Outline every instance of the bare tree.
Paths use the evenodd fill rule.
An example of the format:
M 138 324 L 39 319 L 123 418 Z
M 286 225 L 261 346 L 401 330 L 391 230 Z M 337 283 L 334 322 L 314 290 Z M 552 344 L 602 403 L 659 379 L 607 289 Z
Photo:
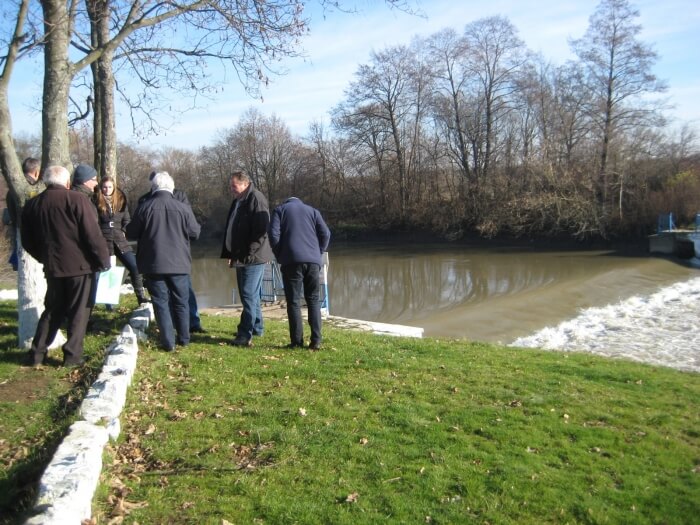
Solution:
M 571 45 L 586 69 L 586 81 L 592 95 L 588 111 L 598 127 L 599 139 L 599 164 L 595 181 L 596 197 L 599 213 L 600 232 L 605 235 L 609 213 L 610 172 L 609 167 L 611 144 L 627 128 L 651 123 L 656 114 L 654 110 L 644 106 L 641 96 L 662 92 L 666 86 L 656 78 L 651 69 L 657 57 L 652 48 L 637 39 L 642 27 L 635 22 L 640 13 L 626 0 L 602 0 L 589 20 L 589 27 L 581 39 L 573 40 Z
M 490 166 L 495 159 L 494 154 L 496 147 L 496 134 L 500 119 L 506 115 L 511 108 L 511 93 L 516 89 L 515 76 L 526 60 L 524 44 L 517 35 L 517 31 L 509 20 L 501 16 L 495 16 L 478 20 L 467 25 L 465 32 L 466 45 L 468 49 L 468 69 L 473 79 L 472 88 L 482 103 L 479 109 L 483 112 L 482 122 L 483 127 L 483 155 L 481 161 L 475 163 L 474 168 L 480 178 L 488 178 Z
M 339 129 L 351 130 L 358 138 L 360 143 L 370 147 L 379 175 L 380 184 L 395 187 L 397 192 L 396 204 L 399 221 L 404 221 L 410 200 L 411 159 L 415 148 L 424 106 L 422 97 L 425 93 L 422 81 L 429 76 L 417 69 L 422 63 L 414 51 L 406 46 L 398 46 L 384 51 L 372 53 L 371 64 L 361 65 L 356 74 L 356 78 L 345 92 L 346 100 L 334 109 L 334 122 Z

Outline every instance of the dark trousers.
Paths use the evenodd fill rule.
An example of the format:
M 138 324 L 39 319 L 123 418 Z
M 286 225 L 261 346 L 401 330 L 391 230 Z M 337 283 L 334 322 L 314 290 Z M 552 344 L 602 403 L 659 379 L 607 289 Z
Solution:
M 137 266 L 137 262 L 135 254 L 131 251 L 127 252 L 122 252 L 115 248 L 115 256 L 124 266 L 129 273 L 132 285 L 137 296 L 142 297 L 143 295 L 144 283 L 143 278 L 139 272 Z
M 189 282 L 188 301 L 189 310 L 190 328 L 201 329 L 201 321 L 198 310 L 198 305 L 196 297 L 192 286 L 191 275 L 188 275 Z
M 312 263 L 301 263 L 297 264 L 282 265 L 281 270 L 287 306 L 291 344 L 303 345 L 303 326 L 301 310 L 301 299 L 303 294 L 308 310 L 308 322 L 311 329 L 311 335 L 310 344 L 315 345 L 320 344 L 322 339 L 321 332 L 322 323 L 320 305 L 320 266 Z
M 83 342 L 91 310 L 94 305 L 94 292 L 96 283 L 95 274 L 91 273 L 85 275 L 61 278 L 47 278 L 47 290 L 44 301 L 45 310 L 40 317 L 31 347 L 35 364 L 41 363 L 46 355 L 50 344 L 54 339 L 63 322 L 67 317 L 67 341 L 63 346 L 64 364 L 76 364 L 83 358 Z
M 188 344 L 190 339 L 188 298 L 189 286 L 189 274 L 148 274 L 146 281 L 151 298 L 158 328 L 160 332 L 160 342 L 163 348 L 169 350 L 173 349 L 176 344 L 184 345 Z

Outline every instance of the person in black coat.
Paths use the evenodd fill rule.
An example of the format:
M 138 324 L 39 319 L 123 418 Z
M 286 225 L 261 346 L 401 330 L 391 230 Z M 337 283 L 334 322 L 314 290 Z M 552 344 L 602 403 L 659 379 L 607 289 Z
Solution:
M 22 246 L 30 255 L 43 265 L 47 283 L 47 289 L 44 303 L 45 309 L 39 320 L 29 354 L 30 364 L 37 366 L 43 364 L 50 344 L 54 339 L 64 320 L 68 319 L 67 340 L 62 349 L 64 366 L 80 366 L 83 362 L 83 342 L 92 305 L 97 272 L 110 268 L 110 258 L 106 242 L 99 229 L 95 209 L 89 198 L 79 192 L 69 190 L 70 174 L 63 166 L 50 166 L 43 175 L 47 189 L 27 202 L 22 212 L 21 231 Z
M 233 199 L 228 215 L 222 249 L 221 258 L 228 259 L 229 267 L 236 268 L 237 285 L 242 305 L 242 311 L 236 335 L 232 342 L 233 346 L 252 346 L 252 336 L 263 335 L 264 326 L 261 303 L 261 295 L 265 264 L 271 261 L 273 257 L 267 233 L 270 218 L 267 198 L 255 188 L 249 176 L 244 171 L 236 171 L 231 175 L 230 186 Z
M 143 278 L 138 270 L 136 257 L 125 236 L 125 230 L 131 219 L 127 201 L 123 192 L 117 188 L 116 183 L 112 177 L 106 176 L 101 179 L 99 187 L 100 191 L 95 193 L 93 199 L 97 209 L 100 228 L 109 248 L 110 255 L 114 255 L 125 267 L 129 272 L 132 284 L 139 304 L 149 302 L 145 292 Z

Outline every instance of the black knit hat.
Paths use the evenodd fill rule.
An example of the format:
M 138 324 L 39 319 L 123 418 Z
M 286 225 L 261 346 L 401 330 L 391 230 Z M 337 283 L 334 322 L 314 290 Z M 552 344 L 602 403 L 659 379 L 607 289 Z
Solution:
M 79 164 L 75 169 L 73 175 L 73 184 L 78 185 L 82 184 L 92 179 L 97 177 L 97 172 L 93 167 L 86 164 Z

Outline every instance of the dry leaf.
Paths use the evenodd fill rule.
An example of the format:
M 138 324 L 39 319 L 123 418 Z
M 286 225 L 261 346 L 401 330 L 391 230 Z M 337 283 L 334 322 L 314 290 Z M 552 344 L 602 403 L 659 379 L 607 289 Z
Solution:
M 173 414 L 171 414 L 170 419 L 175 421 L 185 419 L 188 415 L 187 411 L 183 411 L 175 410 Z
M 353 503 L 357 501 L 359 497 L 359 495 L 357 492 L 353 492 L 346 497 L 345 502 L 349 503 Z
M 155 425 L 154 424 L 150 424 L 146 431 L 144 433 L 145 435 L 149 435 L 154 433 L 156 429 Z
M 367 445 L 368 443 L 368 439 L 364 437 L 360 439 L 359 443 L 362 445 Z
M 305 408 L 299 408 L 298 413 L 299 415 L 303 417 L 307 415 L 307 412 Z

